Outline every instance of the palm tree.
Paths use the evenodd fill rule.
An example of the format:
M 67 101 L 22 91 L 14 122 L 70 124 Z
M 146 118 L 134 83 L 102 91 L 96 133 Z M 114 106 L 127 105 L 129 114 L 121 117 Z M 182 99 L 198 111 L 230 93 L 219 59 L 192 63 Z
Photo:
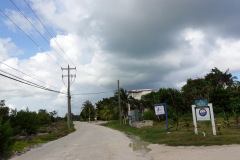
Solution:
M 128 103 L 130 102 L 129 99 L 128 93 L 127 90 L 126 90 L 122 88 L 120 88 L 120 96 L 121 110 L 121 116 L 122 114 L 125 120 L 128 115 Z M 115 98 L 117 101 L 118 93 L 118 92 L 115 92 Z
M 85 119 L 87 119 L 88 116 L 89 119 L 90 121 L 91 116 L 93 118 L 95 114 L 95 110 L 93 105 L 92 104 L 89 100 L 86 100 L 83 105 L 82 109 L 81 116 L 82 117 Z

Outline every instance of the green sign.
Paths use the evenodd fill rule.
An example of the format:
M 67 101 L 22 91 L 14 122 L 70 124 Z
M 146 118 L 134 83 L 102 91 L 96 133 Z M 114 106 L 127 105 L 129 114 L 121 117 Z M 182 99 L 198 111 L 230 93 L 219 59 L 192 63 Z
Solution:
M 208 104 L 207 99 L 204 99 L 200 100 L 195 100 L 195 103 L 196 107 L 204 107 L 208 106 Z

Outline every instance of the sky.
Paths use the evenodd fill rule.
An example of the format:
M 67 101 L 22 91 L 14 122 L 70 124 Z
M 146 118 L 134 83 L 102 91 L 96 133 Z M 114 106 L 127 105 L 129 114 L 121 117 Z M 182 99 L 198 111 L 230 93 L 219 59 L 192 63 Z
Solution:
M 1 0 L 0 8 L 9 18 L 0 12 L 0 60 L 5 63 L 35 78 L 35 79 L 20 73 L 0 63 L 0 70 L 7 72 L 33 82 L 65 93 L 67 89 L 62 80 L 62 74 L 67 74 L 66 71 L 62 72 L 61 67 L 65 68 L 69 65 L 77 70 L 71 70 L 71 74 L 76 74 L 76 79 L 71 86 L 72 102 L 72 110 L 73 114 L 79 114 L 83 103 L 88 99 L 94 104 L 103 98 L 112 96 L 117 88 L 117 80 L 120 80 L 120 87 L 129 90 L 144 89 L 175 88 L 180 90 L 189 78 L 195 79 L 203 77 L 215 67 L 223 71 L 227 70 L 235 76 L 239 76 L 240 70 L 240 23 L 239 19 L 240 13 L 240 1 L 236 0 L 229 1 L 221 0 L 203 0 L 199 1 L 191 0 L 114 0 L 80 0 L 26 0 L 44 25 L 41 24 L 23 0 Z M 59 116 L 64 116 L 67 111 L 67 99 L 66 95 L 38 89 L 0 76 L 0 98 L 5 100 L 7 106 L 19 110 L 28 108 L 32 111 L 43 109 L 50 111 L 57 110 Z M 83 94 L 86 93 L 97 93 L 99 92 L 108 92 L 101 94 Z M 24 17 L 21 12 L 28 18 L 35 28 Z M 21 29 L 15 26 L 12 21 L 18 25 Z M 45 26 L 49 31 L 44 30 Z M 63 78 L 65 83 L 67 79 Z M 15 6 L 19 8 L 21 13 Z M 50 32 L 52 36 L 47 33 Z

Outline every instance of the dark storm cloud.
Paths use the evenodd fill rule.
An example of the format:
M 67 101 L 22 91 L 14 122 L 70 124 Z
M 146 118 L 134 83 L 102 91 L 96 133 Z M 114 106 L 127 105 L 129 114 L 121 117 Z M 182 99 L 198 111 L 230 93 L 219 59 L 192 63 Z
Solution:
M 130 1 L 132 2 L 124 1 L 104 1 L 100 6 L 109 6 L 105 8 L 100 7 L 93 16 L 101 21 L 101 37 L 104 37 L 105 43 L 105 49 L 109 51 L 121 54 L 121 56 L 135 56 L 144 57 L 144 58 L 153 56 L 161 51 L 168 50 L 176 45 L 174 40 L 175 40 L 178 33 L 185 28 L 194 28 L 204 30 L 210 34 L 213 34 L 217 36 L 238 37 L 240 25 L 239 21 L 240 9 L 240 1 L 208 0 L 194 1 L 196 0 L 176 0 L 172 1 L 166 0 L 146 0 L 142 1 Z

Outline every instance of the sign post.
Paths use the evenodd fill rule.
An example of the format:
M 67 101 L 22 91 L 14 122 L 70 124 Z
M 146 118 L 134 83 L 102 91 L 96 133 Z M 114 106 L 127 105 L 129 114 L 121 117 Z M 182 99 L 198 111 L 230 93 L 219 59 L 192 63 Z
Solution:
M 192 105 L 193 122 L 194 126 L 194 130 L 195 134 L 198 134 L 197 123 L 197 121 L 202 121 L 211 120 L 212 125 L 213 135 L 216 135 L 216 131 L 214 117 L 212 103 L 208 103 L 206 99 L 202 99 L 204 100 L 195 100 L 195 105 Z
M 155 112 L 156 116 L 165 115 L 166 118 L 167 132 L 170 133 L 169 130 L 168 122 L 167 111 L 167 107 L 166 103 L 162 103 L 160 104 L 156 104 L 154 105 L 155 109 Z M 164 111 L 164 107 L 165 105 L 165 109 Z

